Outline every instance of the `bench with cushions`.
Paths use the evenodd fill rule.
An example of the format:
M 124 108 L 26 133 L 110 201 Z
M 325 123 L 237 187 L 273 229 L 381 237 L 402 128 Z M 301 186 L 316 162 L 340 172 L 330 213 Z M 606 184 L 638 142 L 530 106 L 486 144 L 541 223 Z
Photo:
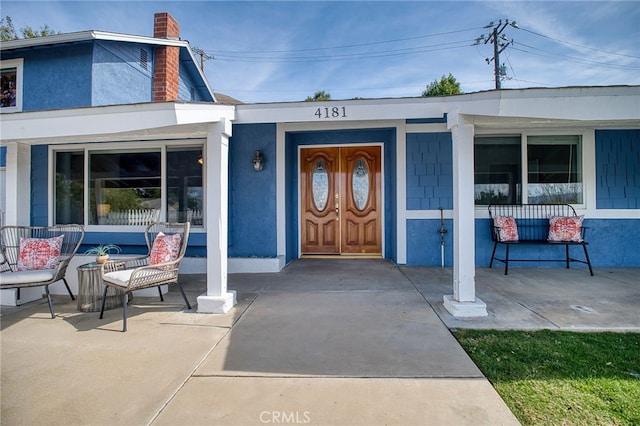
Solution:
M 36 227 L 26 226 L 5 226 L 0 228 L 0 289 L 18 289 L 32 287 L 44 287 L 47 296 L 51 317 L 55 317 L 54 311 L 49 290 L 50 285 L 62 279 L 72 299 L 75 299 L 65 278 L 67 268 L 72 258 L 76 253 L 84 237 L 84 228 L 80 225 L 74 224 L 60 225 Z
M 490 218 L 491 236 L 494 243 L 489 268 L 493 266 L 494 260 L 505 264 L 505 275 L 508 274 L 509 262 L 518 261 L 553 262 L 564 261 L 568 269 L 571 262 L 579 262 L 587 265 L 591 276 L 594 275 L 588 254 L 585 236 L 586 228 L 582 226 L 584 217 L 577 215 L 574 208 L 568 204 L 524 204 L 520 205 L 488 205 Z M 524 244 L 565 246 L 565 259 L 510 259 L 509 250 L 511 246 Z M 569 246 L 582 246 L 585 260 L 572 258 L 569 254 Z M 496 258 L 496 250 L 498 245 L 505 245 L 505 258 Z

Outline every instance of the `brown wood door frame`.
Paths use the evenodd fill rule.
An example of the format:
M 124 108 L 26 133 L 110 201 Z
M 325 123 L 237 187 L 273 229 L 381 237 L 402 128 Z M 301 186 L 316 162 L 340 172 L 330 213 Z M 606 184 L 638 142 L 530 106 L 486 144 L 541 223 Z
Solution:
M 354 144 L 299 147 L 298 157 L 299 189 L 299 223 L 298 236 L 299 252 L 301 256 L 318 254 L 327 255 L 370 255 L 382 257 L 384 248 L 384 230 L 383 145 L 378 143 Z M 316 208 L 311 190 L 314 163 L 320 158 L 325 162 L 329 175 L 328 179 L 329 193 L 324 207 L 321 212 Z M 369 186 L 376 188 L 369 195 L 364 206 L 358 207 L 353 196 L 353 170 L 357 161 L 362 158 L 369 169 Z

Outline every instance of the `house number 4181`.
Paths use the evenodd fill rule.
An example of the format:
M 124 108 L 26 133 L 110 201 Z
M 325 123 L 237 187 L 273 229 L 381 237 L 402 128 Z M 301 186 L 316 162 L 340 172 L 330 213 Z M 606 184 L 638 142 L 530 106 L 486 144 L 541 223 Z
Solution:
M 319 119 L 326 119 L 345 118 L 347 117 L 346 112 L 346 107 L 342 106 L 343 107 L 333 107 L 317 108 L 314 115 Z

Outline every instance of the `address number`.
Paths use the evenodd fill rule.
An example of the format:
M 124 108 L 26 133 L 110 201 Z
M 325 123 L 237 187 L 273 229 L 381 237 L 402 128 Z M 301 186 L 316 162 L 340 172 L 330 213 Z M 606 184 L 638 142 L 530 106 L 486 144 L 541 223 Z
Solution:
M 346 107 L 333 107 L 317 108 L 314 115 L 319 119 L 345 118 L 347 117 L 346 112 Z

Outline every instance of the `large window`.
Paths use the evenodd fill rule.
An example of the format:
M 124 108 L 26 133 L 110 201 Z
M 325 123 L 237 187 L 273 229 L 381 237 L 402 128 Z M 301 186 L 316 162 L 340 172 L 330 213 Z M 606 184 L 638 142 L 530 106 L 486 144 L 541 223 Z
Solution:
M 480 136 L 475 139 L 475 205 L 532 203 L 541 204 L 566 203 L 579 204 L 583 202 L 582 164 L 581 137 L 577 135 L 527 136 Z
M 115 149 L 107 150 L 59 151 L 55 153 L 55 223 L 83 223 L 89 225 L 111 225 L 142 226 L 157 220 L 178 221 L 191 221 L 192 226 L 203 226 L 203 205 L 202 146 L 162 146 L 154 148 L 130 150 Z
M 516 204 L 521 202 L 522 186 L 521 147 L 521 136 L 503 136 L 499 137 L 489 137 L 475 138 L 475 156 L 474 160 L 475 174 L 475 204 L 481 205 L 496 204 Z
M 23 63 L 23 59 L 14 59 L 0 62 L 0 112 L 22 112 Z

